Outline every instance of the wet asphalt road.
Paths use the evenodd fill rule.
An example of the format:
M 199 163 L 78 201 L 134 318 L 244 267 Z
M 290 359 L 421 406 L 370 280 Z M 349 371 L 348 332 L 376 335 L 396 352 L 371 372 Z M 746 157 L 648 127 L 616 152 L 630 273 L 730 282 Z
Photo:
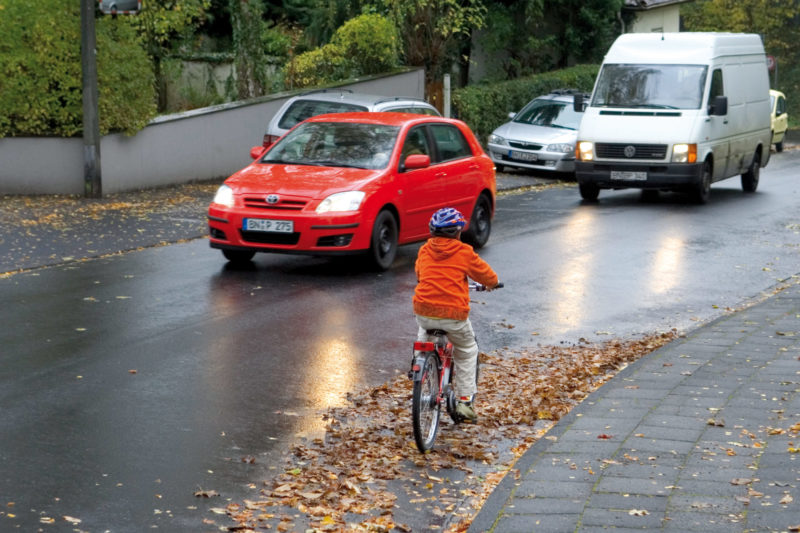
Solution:
M 0 364 L 0 503 L 4 508 L 0 529 L 72 531 L 63 516 L 79 518 L 84 531 L 142 531 L 153 526 L 169 531 L 199 531 L 210 507 L 247 496 L 246 485 L 266 478 L 292 439 L 317 434 L 323 426 L 319 415 L 327 406 L 343 405 L 345 394 L 359 385 L 375 385 L 404 370 L 415 327 L 410 308 L 416 245 L 403 248 L 393 269 L 380 275 L 362 269 L 352 262 L 276 255 L 258 255 L 251 269 L 231 269 L 204 239 L 111 257 L 26 272 L 0 279 Z M 499 272 L 508 289 L 480 298 L 472 314 L 483 349 L 624 337 L 672 328 L 686 330 L 752 298 L 799 272 L 800 222 L 800 151 L 773 155 L 755 195 L 743 194 L 737 178 L 713 186 L 709 205 L 693 206 L 678 194 L 665 194 L 653 202 L 643 202 L 636 191 L 602 192 L 598 204 L 583 204 L 574 187 L 500 197 L 492 239 L 482 254 Z M 209 502 L 193 497 L 195 490 L 218 490 L 224 498 Z M 42 517 L 57 519 L 54 525 L 42 525 Z

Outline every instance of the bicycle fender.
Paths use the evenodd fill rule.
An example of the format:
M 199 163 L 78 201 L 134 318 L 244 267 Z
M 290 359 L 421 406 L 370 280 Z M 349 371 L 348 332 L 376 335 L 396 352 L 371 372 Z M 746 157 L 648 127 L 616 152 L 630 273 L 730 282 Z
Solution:
M 427 358 L 427 354 L 415 356 L 412 366 L 411 373 L 412 380 L 415 382 L 421 381 L 425 364 Z

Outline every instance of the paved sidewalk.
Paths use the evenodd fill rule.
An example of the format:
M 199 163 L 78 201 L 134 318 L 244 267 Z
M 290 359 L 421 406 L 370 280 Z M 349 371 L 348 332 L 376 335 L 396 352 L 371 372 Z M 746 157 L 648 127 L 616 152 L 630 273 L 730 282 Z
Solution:
M 666 346 L 629 366 L 578 406 L 523 455 L 486 502 L 468 532 L 525 533 L 660 530 L 674 532 L 737 532 L 800 531 L 800 285 L 794 285 L 754 306 L 719 319 Z

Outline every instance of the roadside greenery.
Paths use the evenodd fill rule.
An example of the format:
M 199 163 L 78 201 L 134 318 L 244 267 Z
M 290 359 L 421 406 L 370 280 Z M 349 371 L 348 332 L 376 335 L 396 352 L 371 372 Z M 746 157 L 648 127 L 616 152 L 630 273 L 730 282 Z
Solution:
M 508 120 L 508 112 L 517 112 L 528 102 L 539 95 L 546 94 L 555 89 L 575 89 L 586 92 L 591 92 L 597 74 L 599 70 L 599 65 L 579 65 L 570 68 L 538 74 L 496 83 L 473 85 L 453 91 L 452 100 L 455 115 L 467 123 L 482 143 L 486 143 L 488 135 L 496 128 Z
M 80 2 L 76 0 L 39 0 L 32 2 L 21 0 L 0 1 L 0 132 L 0 137 L 32 135 L 73 136 L 82 133 L 82 96 L 80 16 Z M 130 26 L 116 25 L 106 18 L 99 18 L 96 24 L 100 132 L 122 131 L 131 135 L 142 128 L 156 113 L 152 65 L 139 36 Z
M 798 8 L 798 0 L 696 0 L 681 6 L 681 12 L 687 31 L 722 31 L 752 33 L 760 34 L 764 42 L 766 53 L 775 57 L 778 65 L 777 85 L 774 81 L 774 72 L 770 76 L 772 88 L 786 93 L 790 124 L 796 127 L 800 122 L 800 100 L 795 95 L 800 94 L 800 50 L 796 47 L 800 39 L 800 25 L 797 18 Z

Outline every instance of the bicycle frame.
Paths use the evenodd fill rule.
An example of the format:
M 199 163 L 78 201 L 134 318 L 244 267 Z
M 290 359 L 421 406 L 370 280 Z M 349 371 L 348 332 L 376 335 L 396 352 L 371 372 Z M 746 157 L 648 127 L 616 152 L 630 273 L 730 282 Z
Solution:
M 445 343 L 446 336 L 442 334 L 435 334 L 437 338 L 435 341 L 415 341 L 414 346 L 414 351 L 423 353 L 432 352 L 437 356 L 437 361 L 440 375 L 438 392 L 436 400 L 439 405 L 445 400 L 445 386 L 449 391 L 449 386 L 453 365 L 453 345 L 449 340 Z M 418 382 L 422 380 L 422 376 L 424 360 L 420 360 L 419 356 L 416 356 L 412 367 L 412 380 Z

